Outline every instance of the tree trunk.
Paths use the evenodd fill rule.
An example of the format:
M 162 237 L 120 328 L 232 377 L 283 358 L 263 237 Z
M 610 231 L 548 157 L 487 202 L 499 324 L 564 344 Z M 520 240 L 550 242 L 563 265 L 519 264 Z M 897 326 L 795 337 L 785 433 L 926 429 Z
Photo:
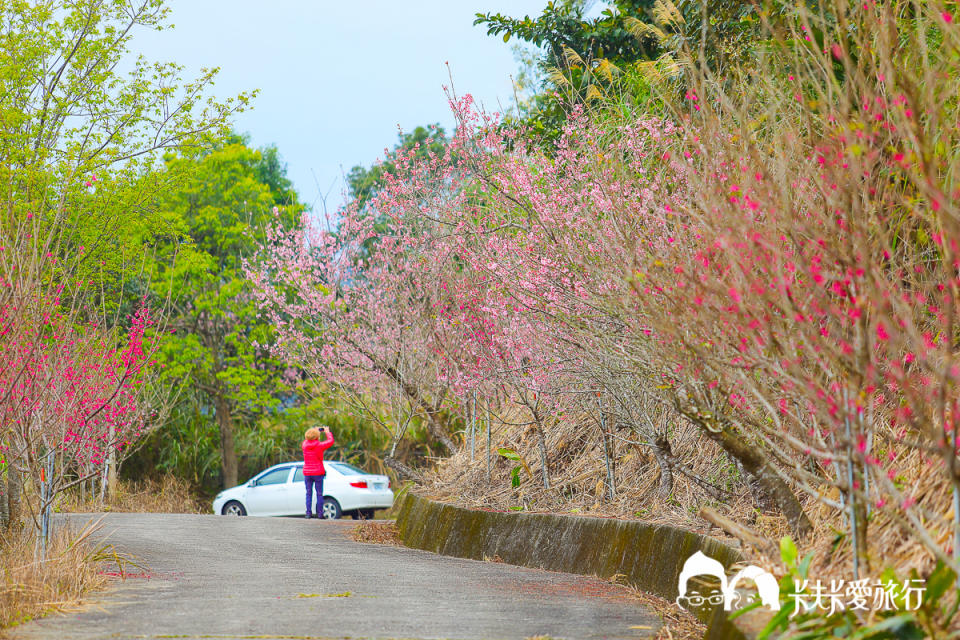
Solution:
M 107 489 L 106 491 L 108 504 L 112 504 L 116 501 L 118 481 L 116 460 L 115 456 L 115 452 L 111 452 L 107 462 L 107 475 L 106 473 Z
M 6 478 L 0 475 L 0 534 L 8 529 L 9 517 L 9 504 L 7 496 L 7 483 Z
M 445 427 L 440 421 L 436 414 L 430 409 L 426 407 L 425 412 L 428 418 L 427 422 L 428 432 L 441 444 L 447 449 L 447 453 L 452 454 L 458 449 L 447 433 Z
M 396 368 L 388 366 L 382 369 L 400 388 L 415 407 L 421 408 L 427 419 L 427 430 L 435 439 L 447 449 L 447 453 L 452 454 L 458 449 L 449 436 L 445 425 L 439 420 L 440 398 L 432 406 L 425 400 L 418 387 L 405 378 Z M 373 362 L 377 362 L 373 357 L 369 356 Z
M 771 496 L 765 489 L 757 477 L 747 471 L 741 461 L 728 453 L 727 457 L 736 467 L 750 490 L 754 508 L 761 513 L 765 513 L 777 511 L 778 506 Z
M 7 526 L 9 530 L 19 524 L 21 515 L 21 494 L 22 480 L 20 472 L 11 466 L 7 467 L 7 480 L 8 522 Z
M 848 467 L 848 503 L 847 507 L 850 511 L 850 523 L 854 557 L 854 580 L 859 579 L 870 572 L 870 564 L 867 552 L 867 530 L 868 524 L 866 502 L 866 495 L 854 488 L 858 484 L 863 487 L 864 474 L 851 450 L 849 454 Z
M 661 472 L 658 492 L 658 496 L 662 499 L 666 499 L 670 497 L 673 489 L 674 481 L 672 467 L 671 463 L 672 453 L 669 441 L 664 435 L 657 435 L 653 443 L 652 452 L 657 462 Z
M 703 422 L 697 414 L 691 415 L 684 413 L 684 415 L 702 429 L 705 434 L 720 445 L 727 453 L 740 462 L 748 473 L 756 478 L 763 490 L 772 498 L 780 512 L 786 517 L 793 536 L 798 540 L 806 538 L 812 531 L 812 524 L 790 487 L 778 476 L 758 449 L 743 441 L 740 435 L 725 427 L 719 430 L 715 430 Z
M 416 470 L 401 462 L 391 455 L 384 458 L 384 464 L 391 469 L 397 472 L 400 477 L 413 480 L 419 483 L 423 483 L 423 478 Z
M 234 439 L 234 429 L 228 400 L 221 394 L 216 397 L 216 414 L 220 437 L 220 446 L 222 462 L 223 480 L 223 488 L 229 488 L 238 485 L 238 463 Z
M 542 471 L 542 482 L 545 489 L 550 489 L 549 466 L 547 451 L 545 439 L 545 435 L 539 415 L 535 411 L 534 414 L 537 437 L 538 448 L 540 456 Z
M 117 487 L 117 472 L 116 447 L 114 446 L 115 434 L 115 428 L 112 422 L 109 428 L 109 435 L 110 451 L 106 462 L 107 466 L 106 473 L 106 494 L 107 504 L 112 504 L 116 501 Z
M 486 480 L 489 486 L 491 479 L 491 424 L 492 420 L 488 414 L 486 422 Z M 958 531 L 960 531 L 960 527 L 958 527 Z M 957 548 L 960 548 L 959 544 Z
M 871 570 L 871 565 L 867 547 L 868 531 L 869 524 L 867 510 L 862 496 L 858 496 L 852 505 L 854 514 L 854 520 L 857 534 L 854 541 L 854 550 L 857 560 L 858 578 L 868 574 Z
M 607 478 L 607 485 L 609 498 L 612 503 L 616 498 L 616 494 L 615 471 L 613 463 L 613 457 L 611 453 L 610 439 L 604 427 L 601 433 L 603 440 L 603 446 L 604 460 Z

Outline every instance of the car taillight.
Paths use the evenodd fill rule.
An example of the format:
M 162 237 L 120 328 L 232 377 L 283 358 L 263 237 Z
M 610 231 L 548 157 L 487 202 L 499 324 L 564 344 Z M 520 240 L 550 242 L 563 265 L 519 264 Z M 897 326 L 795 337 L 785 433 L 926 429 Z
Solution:
M 389 490 L 392 486 L 392 484 L 390 480 L 388 480 L 387 487 Z
M 357 488 L 368 488 L 368 485 L 366 481 L 358 481 L 356 482 L 350 482 L 350 486 Z

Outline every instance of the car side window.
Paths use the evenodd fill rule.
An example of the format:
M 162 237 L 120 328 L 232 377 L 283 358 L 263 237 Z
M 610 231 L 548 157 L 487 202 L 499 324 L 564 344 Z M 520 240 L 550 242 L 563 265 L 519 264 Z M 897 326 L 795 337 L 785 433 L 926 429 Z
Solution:
M 303 482 L 304 480 L 303 467 L 297 467 L 294 474 L 293 482 Z
M 286 482 L 288 477 L 290 468 L 288 467 L 281 468 L 271 471 L 260 477 L 257 481 L 258 486 L 281 484 Z

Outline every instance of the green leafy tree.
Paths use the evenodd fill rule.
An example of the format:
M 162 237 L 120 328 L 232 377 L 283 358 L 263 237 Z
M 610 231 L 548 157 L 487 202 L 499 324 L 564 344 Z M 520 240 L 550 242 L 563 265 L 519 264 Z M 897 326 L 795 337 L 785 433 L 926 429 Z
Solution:
M 534 84 L 533 93 L 519 104 L 520 120 L 532 136 L 548 145 L 557 139 L 572 107 L 611 97 L 626 98 L 628 102 L 645 102 L 651 99 L 650 83 L 673 82 L 678 92 L 683 86 L 683 53 L 698 63 L 705 61 L 715 73 L 723 73 L 745 63 L 757 43 L 760 21 L 759 4 L 719 0 L 696 2 L 689 0 L 617 0 L 594 18 L 585 18 L 585 2 L 566 0 L 548 3 L 540 16 L 516 18 L 497 13 L 478 13 L 473 24 L 486 26 L 488 35 L 502 36 L 505 43 L 515 37 L 542 52 L 537 62 L 539 82 Z M 767 3 L 778 8 L 781 2 Z
M 549 2 L 539 17 L 531 18 L 528 14 L 522 18 L 514 18 L 498 13 L 477 13 L 474 24 L 486 25 L 488 35 L 501 35 L 506 43 L 513 37 L 520 39 L 543 49 L 545 53 L 544 63 L 549 66 L 562 68 L 566 66 L 565 49 L 570 48 L 583 58 L 605 58 L 616 64 L 655 57 L 659 51 L 659 43 L 655 37 L 638 38 L 631 30 L 627 19 L 646 15 L 653 8 L 654 0 L 623 0 L 614 3 L 617 10 L 605 9 L 599 17 L 591 19 L 584 18 L 584 3 L 567 1 Z
M 168 171 L 183 178 L 164 198 L 162 209 L 174 233 L 159 247 L 151 284 L 157 297 L 171 293 L 169 327 L 173 330 L 161 354 L 168 380 L 181 381 L 193 391 L 187 398 L 201 404 L 197 413 L 216 421 L 219 433 L 223 486 L 233 486 L 239 481 L 235 431 L 238 425 L 250 424 L 291 397 L 290 372 L 269 354 L 273 328 L 259 318 L 252 292 L 243 270 L 243 262 L 265 238 L 265 225 L 277 218 L 290 225 L 302 214 L 303 208 L 298 202 L 275 149 L 253 150 L 239 137 L 231 136 L 210 152 L 172 154 L 165 159 Z
M 248 103 L 250 93 L 222 102 L 206 97 L 218 70 L 204 70 L 196 80 L 182 81 L 180 67 L 171 63 L 154 63 L 138 57 L 126 75 L 119 71 L 131 57 L 130 42 L 136 29 L 165 30 L 167 13 L 163 0 L 0 0 L 0 199 L 5 223 L 0 229 L 4 245 L 11 246 L 9 237 L 29 213 L 35 226 L 32 235 L 44 244 L 38 248 L 64 256 L 83 252 L 81 274 L 112 291 L 141 260 L 144 242 L 164 224 L 146 204 L 165 185 L 155 169 L 159 151 L 201 146 L 224 133 L 230 117 Z
M 770 16 L 783 12 L 786 6 L 784 2 L 748 3 L 730 0 L 616 0 L 597 17 L 590 19 L 584 17 L 585 2 L 567 0 L 558 2 L 550 1 L 540 16 L 516 18 L 497 13 L 476 13 L 475 25 L 486 25 L 488 35 L 502 35 L 504 43 L 515 37 L 544 50 L 542 64 L 550 68 L 567 69 L 573 65 L 566 50 L 571 50 L 584 60 L 607 60 L 618 67 L 638 62 L 654 60 L 665 54 L 675 54 L 685 49 L 695 54 L 702 52 L 704 57 L 716 71 L 722 70 L 731 62 L 741 58 L 758 36 L 761 13 Z
M 541 53 L 533 68 L 534 80 L 530 95 L 518 103 L 520 121 L 531 136 L 549 147 L 559 136 L 567 115 L 574 105 L 587 103 L 601 97 L 614 88 L 619 72 L 639 60 L 655 60 L 662 54 L 661 41 L 654 33 L 643 33 L 637 29 L 637 23 L 645 25 L 655 0 L 622 0 L 593 19 L 585 18 L 585 3 L 580 0 L 549 1 L 539 17 L 524 16 L 517 18 L 498 13 L 478 13 L 473 24 L 486 26 L 488 35 L 501 36 L 506 43 L 515 38 L 536 48 Z

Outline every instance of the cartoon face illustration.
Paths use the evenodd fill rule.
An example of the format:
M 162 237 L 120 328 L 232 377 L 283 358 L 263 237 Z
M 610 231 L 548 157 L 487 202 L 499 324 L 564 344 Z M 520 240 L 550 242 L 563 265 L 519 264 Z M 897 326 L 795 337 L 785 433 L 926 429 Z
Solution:
M 725 593 L 724 603 L 730 611 L 735 611 L 757 602 L 761 601 L 759 594 L 751 590 L 755 587 L 751 582 L 747 581 L 746 583 L 738 585 L 739 590 L 730 590 L 731 601 L 728 605 Z M 752 591 L 744 594 L 742 590 Z
M 679 577 L 677 604 L 688 609 L 697 609 L 703 607 L 711 607 L 725 602 L 725 595 L 727 591 L 727 580 L 725 570 L 722 564 L 699 551 L 687 559 Z M 710 586 L 713 580 L 707 581 L 710 576 L 720 583 L 716 586 Z
M 756 600 L 774 611 L 780 610 L 779 587 L 776 579 L 773 575 L 757 566 L 750 565 L 742 569 L 728 582 L 725 569 L 721 563 L 698 551 L 687 559 L 679 577 L 677 604 L 688 609 L 711 608 L 722 603 L 725 610 L 730 611 L 741 608 Z M 752 586 L 756 587 L 756 593 L 746 592 Z M 738 589 L 745 591 L 743 595 Z
M 689 585 L 686 594 L 678 598 L 678 601 L 682 601 L 686 603 L 684 608 L 691 609 L 696 609 L 705 606 L 714 606 L 722 604 L 726 598 L 718 586 L 712 588 L 708 585 L 698 586 Z
M 731 611 L 744 607 L 757 600 L 775 612 L 780 609 L 779 595 L 780 596 L 779 586 L 775 577 L 768 572 L 754 565 L 749 565 L 736 574 L 730 582 L 724 602 L 726 610 Z M 757 592 L 746 597 L 741 597 L 737 589 L 749 589 L 751 581 Z

